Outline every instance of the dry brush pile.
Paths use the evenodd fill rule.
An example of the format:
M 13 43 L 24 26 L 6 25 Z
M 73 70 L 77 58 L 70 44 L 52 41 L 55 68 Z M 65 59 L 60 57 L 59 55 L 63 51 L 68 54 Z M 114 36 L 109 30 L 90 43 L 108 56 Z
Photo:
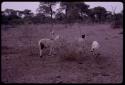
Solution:
M 91 44 L 89 42 L 88 44 L 88 40 L 85 44 L 84 42 L 84 47 L 82 44 L 78 43 L 78 41 L 69 42 L 65 39 L 64 39 L 60 41 L 56 43 L 55 42 L 56 47 L 53 53 L 54 53 L 54 56 L 58 56 L 62 61 L 79 61 L 84 58 L 87 57 L 91 57 L 92 55 L 91 51 L 90 53 Z

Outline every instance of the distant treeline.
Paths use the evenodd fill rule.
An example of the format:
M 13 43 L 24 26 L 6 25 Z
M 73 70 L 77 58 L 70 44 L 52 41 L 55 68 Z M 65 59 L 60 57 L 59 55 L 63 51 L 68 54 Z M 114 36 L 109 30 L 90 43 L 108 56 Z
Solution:
M 37 14 L 32 13 L 31 10 L 27 9 L 26 9 L 23 11 L 15 10 L 11 9 L 7 9 L 4 11 L 2 11 L 2 24 L 31 24 L 29 23 L 35 24 L 52 23 L 50 24 L 57 23 L 61 23 L 65 24 L 70 23 L 76 23 L 74 22 L 81 23 L 103 23 L 107 22 L 110 23 L 121 24 L 123 23 L 122 18 L 123 20 L 123 11 L 120 12 L 122 13 L 115 13 L 115 10 L 113 10 L 113 12 L 108 11 L 103 7 L 100 6 L 96 7 L 90 9 L 88 5 L 83 2 L 40 2 L 39 8 L 37 10 Z M 60 4 L 60 7 L 55 11 L 54 12 L 53 8 L 56 4 Z

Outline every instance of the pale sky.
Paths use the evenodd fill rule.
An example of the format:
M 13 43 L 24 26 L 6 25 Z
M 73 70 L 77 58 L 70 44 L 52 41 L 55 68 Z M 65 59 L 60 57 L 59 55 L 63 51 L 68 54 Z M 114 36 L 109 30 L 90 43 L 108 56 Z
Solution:
M 36 10 L 39 6 L 39 2 L 3 2 L 1 6 L 1 9 L 2 11 L 8 8 L 10 9 L 19 10 L 29 9 L 30 10 L 34 13 L 36 13 Z M 115 12 L 118 13 L 122 11 L 123 9 L 123 3 L 121 2 L 84 2 L 89 5 L 90 5 L 90 9 L 91 8 L 99 6 L 105 7 L 107 11 L 112 11 L 112 6 L 114 10 L 115 6 L 116 8 Z M 57 9 L 59 7 L 59 3 L 56 7 L 53 8 Z

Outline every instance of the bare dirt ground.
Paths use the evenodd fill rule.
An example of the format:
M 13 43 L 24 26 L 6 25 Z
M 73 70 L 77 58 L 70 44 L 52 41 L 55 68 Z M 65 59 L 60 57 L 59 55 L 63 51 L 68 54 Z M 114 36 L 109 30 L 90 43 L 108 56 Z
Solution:
M 2 28 L 1 32 L 2 52 L 1 60 L 2 82 L 7 83 L 121 83 L 123 80 L 123 34 L 121 33 L 124 29 L 113 29 L 109 27 L 111 26 L 107 24 L 95 25 L 89 25 L 75 24 L 67 27 L 66 29 L 64 25 L 54 25 L 53 28 L 55 30 L 56 34 L 58 34 L 64 37 L 66 41 L 73 43 L 77 42 L 76 40 L 79 36 L 80 38 L 80 33 L 85 33 L 86 35 L 85 48 L 81 56 L 80 57 L 78 53 L 74 53 L 77 51 L 77 48 L 75 49 L 76 45 L 71 46 L 70 47 L 68 43 L 65 47 L 69 47 L 67 51 L 67 48 L 66 50 L 62 48 L 58 50 L 56 55 L 52 56 L 44 56 L 44 58 L 40 58 L 39 55 L 38 41 L 42 38 L 49 38 L 50 36 L 49 31 L 52 27 L 53 26 L 46 24 L 42 24 L 44 25 L 34 25 L 18 26 L 14 28 L 5 28 L 7 29 Z M 96 58 L 92 55 L 91 54 L 89 50 L 91 46 L 91 44 L 93 40 L 97 40 L 99 42 L 101 46 L 100 51 L 99 51 L 101 55 L 96 57 Z

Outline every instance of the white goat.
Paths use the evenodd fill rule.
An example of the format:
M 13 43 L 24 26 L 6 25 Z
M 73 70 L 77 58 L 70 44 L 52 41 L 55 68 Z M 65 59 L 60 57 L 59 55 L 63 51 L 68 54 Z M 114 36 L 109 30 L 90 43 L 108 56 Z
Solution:
M 93 41 L 91 46 L 91 50 L 89 51 L 93 52 L 94 56 L 95 55 L 95 51 L 96 51 L 100 48 L 100 44 L 96 41 Z
M 58 42 L 56 41 L 60 39 L 60 36 L 58 34 L 54 39 L 50 39 L 46 38 L 40 39 L 38 43 L 40 52 L 40 57 L 44 56 L 43 55 L 43 50 L 47 48 L 49 48 L 50 49 L 49 54 L 52 54 L 52 50 L 53 52 L 55 45 L 54 47 L 55 44 L 54 43 Z M 52 34 L 52 38 L 53 38 L 54 32 L 53 30 L 51 33 Z
M 43 54 L 43 50 L 47 48 L 50 48 L 50 52 L 49 55 L 51 53 L 52 49 L 51 45 L 53 42 L 53 40 L 45 38 L 40 40 L 39 41 L 38 43 L 40 52 L 40 56 L 41 58 Z

